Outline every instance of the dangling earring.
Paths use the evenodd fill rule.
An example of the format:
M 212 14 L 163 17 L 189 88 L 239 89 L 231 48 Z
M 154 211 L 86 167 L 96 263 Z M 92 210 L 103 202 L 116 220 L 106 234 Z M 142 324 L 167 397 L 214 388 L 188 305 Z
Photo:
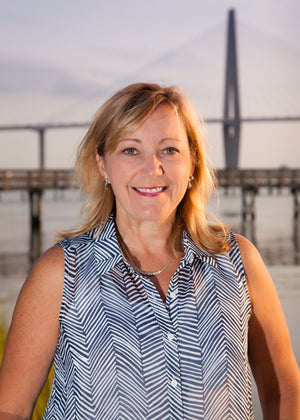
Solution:
M 188 179 L 188 183 L 187 187 L 189 190 L 192 186 L 192 182 L 194 179 L 193 175 L 192 177 L 191 175 Z
M 104 180 L 104 186 L 107 191 L 108 189 L 109 182 L 107 177 L 105 177 Z

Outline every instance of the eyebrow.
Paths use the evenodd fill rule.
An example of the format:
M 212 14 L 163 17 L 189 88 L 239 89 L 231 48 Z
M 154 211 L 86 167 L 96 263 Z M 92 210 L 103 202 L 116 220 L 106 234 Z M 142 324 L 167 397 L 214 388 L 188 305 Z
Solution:
M 143 141 L 138 138 L 123 138 L 119 140 L 119 144 L 120 143 L 128 141 L 132 141 L 135 142 L 140 143 Z M 162 143 L 166 141 L 171 141 L 180 142 L 181 140 L 175 137 L 165 137 L 160 140 L 160 143 Z
M 128 141 L 131 141 L 140 143 L 141 141 L 140 139 L 136 138 L 122 138 L 119 140 L 119 144 L 120 143 Z

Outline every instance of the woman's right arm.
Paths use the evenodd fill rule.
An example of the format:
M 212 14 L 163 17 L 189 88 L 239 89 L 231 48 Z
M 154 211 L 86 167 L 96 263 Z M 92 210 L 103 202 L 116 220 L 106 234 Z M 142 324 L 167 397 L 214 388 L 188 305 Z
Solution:
M 38 260 L 23 286 L 19 295 L 8 334 L 0 374 L 0 420 L 27 419 L 31 418 L 35 403 L 46 380 L 55 354 L 59 332 L 59 316 L 63 290 L 64 276 L 64 251 L 59 244 L 50 249 Z

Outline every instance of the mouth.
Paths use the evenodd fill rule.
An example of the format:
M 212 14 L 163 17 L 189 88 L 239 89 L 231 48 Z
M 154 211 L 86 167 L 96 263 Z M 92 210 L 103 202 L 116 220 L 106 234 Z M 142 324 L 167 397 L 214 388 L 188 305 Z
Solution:
M 161 187 L 145 187 L 147 188 L 136 187 L 132 188 L 137 192 L 143 195 L 152 195 L 150 196 L 156 195 L 166 190 L 168 188 L 165 186 Z

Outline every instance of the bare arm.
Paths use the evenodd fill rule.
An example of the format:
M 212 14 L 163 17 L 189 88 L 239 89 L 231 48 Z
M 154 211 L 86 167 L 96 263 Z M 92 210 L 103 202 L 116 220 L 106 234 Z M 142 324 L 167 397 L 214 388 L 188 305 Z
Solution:
M 19 419 L 29 419 L 31 415 L 37 398 L 47 378 L 53 359 L 57 343 L 59 331 L 59 314 L 62 296 L 64 273 L 64 258 L 63 249 L 57 245 L 45 253 L 38 261 L 23 286 L 18 299 L 6 343 L 0 374 L 0 420 Z
M 243 237 L 238 235 L 237 236 L 252 304 L 252 314 L 249 324 L 249 360 L 257 386 L 263 413 L 265 420 L 295 420 L 300 419 L 300 379 L 299 370 L 292 349 L 288 330 L 282 309 L 273 283 L 260 255 L 252 243 Z

